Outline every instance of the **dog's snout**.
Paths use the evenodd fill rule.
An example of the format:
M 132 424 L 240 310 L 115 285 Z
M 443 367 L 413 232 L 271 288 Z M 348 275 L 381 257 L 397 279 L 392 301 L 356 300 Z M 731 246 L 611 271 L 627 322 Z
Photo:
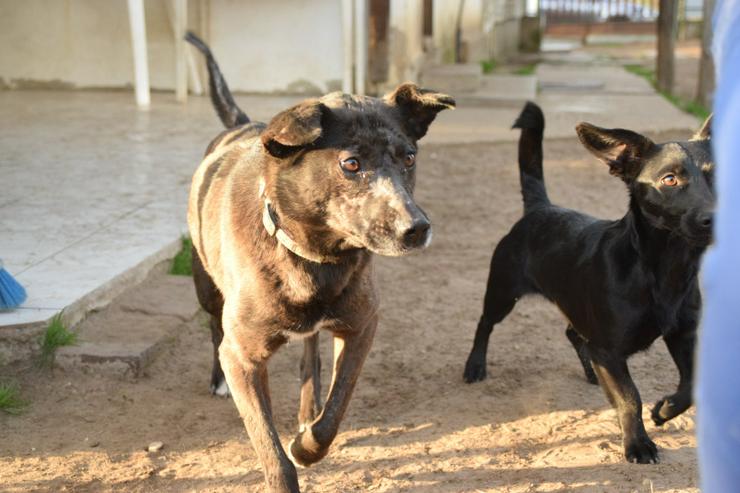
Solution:
M 713 224 L 713 214 L 711 213 L 703 213 L 699 215 L 698 220 L 698 224 L 702 227 L 706 229 L 711 229 Z
M 426 243 L 431 227 L 430 222 L 425 218 L 421 217 L 414 220 L 412 224 L 403 234 L 403 244 L 408 248 L 414 248 L 422 246 Z

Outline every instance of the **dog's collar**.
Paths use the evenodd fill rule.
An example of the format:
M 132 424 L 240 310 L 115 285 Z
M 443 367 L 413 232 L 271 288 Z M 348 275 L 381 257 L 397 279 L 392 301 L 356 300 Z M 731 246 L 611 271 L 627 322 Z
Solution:
M 283 229 L 279 227 L 279 220 L 276 212 L 270 200 L 266 195 L 264 179 L 260 179 L 259 190 L 259 195 L 263 203 L 262 223 L 269 235 L 276 238 L 279 243 L 296 255 L 306 260 L 316 263 L 336 263 L 338 259 L 333 256 L 316 254 L 304 248 L 294 241 Z

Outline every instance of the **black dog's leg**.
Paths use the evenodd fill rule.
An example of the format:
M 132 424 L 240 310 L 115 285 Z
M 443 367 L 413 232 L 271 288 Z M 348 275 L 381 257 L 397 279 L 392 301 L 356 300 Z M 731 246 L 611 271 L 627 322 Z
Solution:
M 651 416 L 654 423 L 659 426 L 687 410 L 692 404 L 693 361 L 696 336 L 695 331 L 691 330 L 668 335 L 663 338 L 679 371 L 680 379 L 677 391 L 673 395 L 667 396 L 656 403 L 652 410 Z
M 481 381 L 486 378 L 486 364 L 489 339 L 494 326 L 506 317 L 513 308 L 522 292 L 516 280 L 519 276 L 517 267 L 518 263 L 515 259 L 517 246 L 510 236 L 506 236 L 501 241 L 494 252 L 492 258 L 484 301 L 484 308 L 476 330 L 473 346 L 466 362 L 463 378 L 465 382 L 470 383 Z
M 300 365 L 301 377 L 301 388 L 300 407 L 298 417 L 299 427 L 301 430 L 315 419 L 321 411 L 321 393 L 320 372 L 321 366 L 319 350 L 319 334 L 318 332 L 305 339 L 304 344 L 304 350 Z
M 591 350 L 593 367 L 601 385 L 609 400 L 616 409 L 623 435 L 623 442 L 625 458 L 630 462 L 641 463 L 657 463 L 658 459 L 657 447 L 648 436 L 642 420 L 642 402 L 638 391 L 630 375 L 625 359 Z
M 575 330 L 571 324 L 566 329 L 566 336 L 574 348 L 578 356 L 580 362 L 583 368 L 586 379 L 589 383 L 596 385 L 599 383 L 592 367 L 590 357 L 588 353 L 588 349 L 584 340 Z
M 223 338 L 222 318 L 224 301 L 223 297 L 210 276 L 205 270 L 197 251 L 193 247 L 192 254 L 192 265 L 193 277 L 197 296 L 203 309 L 211 315 L 210 325 L 213 347 L 213 362 L 210 388 L 212 395 L 229 396 L 229 391 L 219 359 L 219 347 Z

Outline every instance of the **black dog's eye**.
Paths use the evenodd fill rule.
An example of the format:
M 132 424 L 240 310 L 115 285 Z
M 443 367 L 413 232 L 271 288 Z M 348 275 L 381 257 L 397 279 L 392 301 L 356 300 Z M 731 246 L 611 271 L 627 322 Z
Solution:
M 404 160 L 404 163 L 407 168 L 414 166 L 416 157 L 415 153 L 409 152 L 406 156 Z
M 340 160 L 340 165 L 345 171 L 352 172 L 356 172 L 360 169 L 360 165 L 359 161 L 355 158 L 349 158 Z
M 668 174 L 661 179 L 661 183 L 666 186 L 672 187 L 678 185 L 678 180 L 675 175 L 672 174 Z

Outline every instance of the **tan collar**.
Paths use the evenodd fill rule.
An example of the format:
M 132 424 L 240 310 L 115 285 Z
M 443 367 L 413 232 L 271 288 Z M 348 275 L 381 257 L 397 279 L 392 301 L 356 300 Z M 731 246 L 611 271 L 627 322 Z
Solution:
M 279 227 L 279 221 L 275 210 L 269 198 L 266 196 L 264 179 L 260 179 L 259 190 L 259 194 L 263 204 L 262 223 L 269 235 L 276 238 L 281 245 L 296 255 L 306 260 L 317 263 L 335 263 L 338 261 L 337 257 L 317 254 L 310 251 L 296 243 L 283 229 Z

